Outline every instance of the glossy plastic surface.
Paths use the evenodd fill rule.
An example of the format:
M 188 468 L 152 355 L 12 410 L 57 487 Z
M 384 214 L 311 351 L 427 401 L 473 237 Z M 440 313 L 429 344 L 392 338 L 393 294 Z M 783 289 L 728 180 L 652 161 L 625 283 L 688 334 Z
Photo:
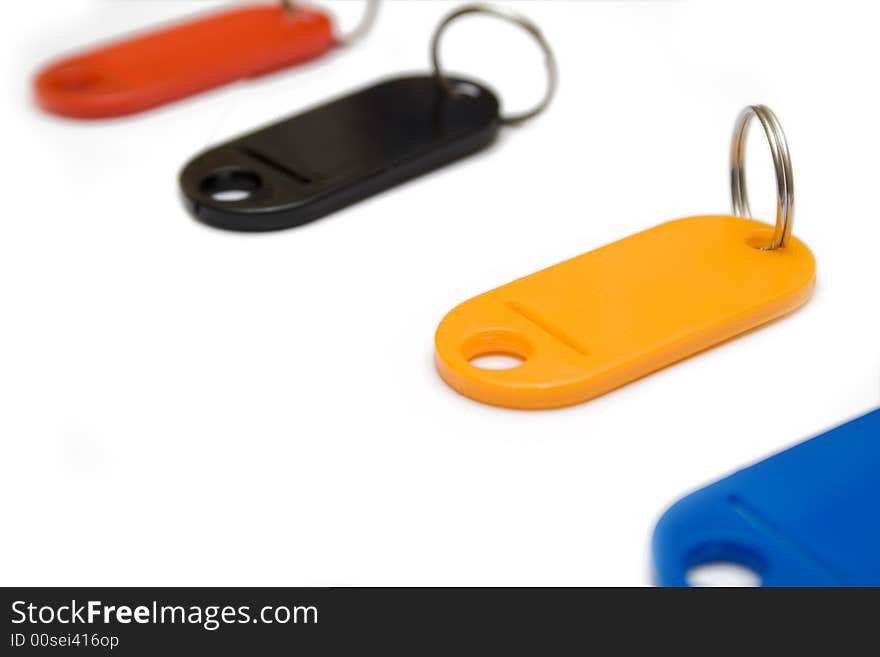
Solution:
M 794 237 L 784 249 L 764 251 L 756 247 L 767 242 L 772 232 L 765 224 L 742 218 L 726 216 L 701 216 L 669 222 L 513 282 L 469 300 L 451 311 L 442 321 L 436 333 L 436 365 L 443 379 L 460 393 L 484 403 L 513 408 L 536 409 L 559 407 L 586 401 L 788 313 L 809 300 L 815 283 L 815 260 L 807 247 Z M 471 362 L 474 358 L 497 354 L 509 355 L 522 360 L 521 366 L 503 370 L 481 369 Z
M 385 81 L 210 150 L 198 156 L 186 166 L 179 180 L 191 212 L 201 221 L 220 228 L 243 231 L 275 230 L 297 226 L 314 220 L 488 146 L 494 140 L 499 126 L 497 98 L 491 91 L 472 82 L 467 83 L 473 94 L 452 99 L 441 91 L 433 76 L 401 78 Z M 230 200 L 230 192 L 239 192 Z
M 749 567 L 760 575 L 764 586 L 880 586 L 880 409 L 745 469 L 680 500 L 663 515 L 654 532 L 653 549 L 657 580 L 663 586 L 687 586 L 687 572 L 695 566 L 711 562 L 732 562 Z
M 73 118 L 109 118 L 140 112 L 234 81 L 263 74 L 317 57 L 335 44 L 331 19 L 320 11 L 301 7 L 294 13 L 286 11 L 279 2 L 216 13 L 119 41 L 54 63 L 39 73 L 35 81 L 35 93 L 39 105 L 49 112 Z

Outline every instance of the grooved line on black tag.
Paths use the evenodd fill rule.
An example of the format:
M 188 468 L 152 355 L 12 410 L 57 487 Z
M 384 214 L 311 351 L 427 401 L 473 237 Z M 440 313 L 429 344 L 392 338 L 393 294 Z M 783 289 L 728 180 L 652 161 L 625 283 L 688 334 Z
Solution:
M 313 182 L 310 178 L 272 159 L 267 156 L 248 147 L 241 147 L 239 150 L 245 155 L 282 174 L 304 185 L 308 185 Z

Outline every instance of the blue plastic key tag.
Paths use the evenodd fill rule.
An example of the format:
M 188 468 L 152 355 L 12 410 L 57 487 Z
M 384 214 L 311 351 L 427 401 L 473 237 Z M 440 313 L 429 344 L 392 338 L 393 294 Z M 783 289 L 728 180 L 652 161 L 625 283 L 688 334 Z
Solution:
M 880 586 L 880 409 L 773 456 L 681 499 L 666 511 L 656 527 L 653 540 L 654 564 L 659 585 L 687 587 L 689 570 L 709 563 L 732 563 L 754 570 L 764 586 Z

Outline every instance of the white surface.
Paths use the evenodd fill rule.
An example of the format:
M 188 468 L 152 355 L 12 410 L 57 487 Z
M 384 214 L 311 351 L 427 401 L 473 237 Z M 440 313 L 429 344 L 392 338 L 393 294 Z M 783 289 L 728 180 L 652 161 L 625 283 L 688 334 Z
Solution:
M 389 1 L 373 36 L 355 48 L 299 69 L 237 85 L 131 119 L 83 124 L 42 115 L 29 99 L 29 76 L 41 62 L 63 52 L 212 6 L 210 2 L 41 0 L 8 6 L 2 29 L 4 189 L 0 244 L 0 525 L 0 583 L 26 585 L 650 585 L 650 532 L 666 505 L 692 488 L 876 406 L 880 399 L 878 170 L 880 97 L 876 80 L 880 10 L 871 2 L 516 2 L 543 27 L 561 59 L 561 92 L 548 114 L 522 128 L 508 129 L 492 150 L 300 229 L 248 236 L 210 229 L 190 219 L 178 199 L 176 175 L 186 160 L 204 148 L 390 74 L 426 69 L 429 31 L 454 2 Z M 432 334 L 445 311 L 478 293 L 668 219 L 729 211 L 727 149 L 734 118 L 744 104 L 770 104 L 782 119 L 793 150 L 798 199 L 795 232 L 816 251 L 820 281 L 813 301 L 797 314 L 590 403 L 555 412 L 515 412 L 482 406 L 453 393 L 432 369 Z M 509 53 L 510 28 L 477 22 L 449 33 L 448 64 L 491 80 L 504 96 L 526 105 L 538 91 L 542 65 L 534 51 Z M 753 134 L 750 162 L 755 212 L 771 216 L 774 200 L 765 143 Z M 358 13 L 353 4 L 336 2 L 348 21 Z

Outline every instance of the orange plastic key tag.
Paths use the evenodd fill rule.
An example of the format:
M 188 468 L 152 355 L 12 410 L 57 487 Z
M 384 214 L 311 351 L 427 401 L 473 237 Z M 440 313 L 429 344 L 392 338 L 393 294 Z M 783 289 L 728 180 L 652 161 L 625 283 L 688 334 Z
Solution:
M 459 393 L 488 404 L 521 409 L 555 408 L 584 402 L 793 311 L 809 299 L 815 284 L 815 260 L 807 246 L 791 235 L 793 212 L 793 183 L 788 145 L 778 120 L 767 107 L 746 107 L 737 121 L 731 153 L 734 216 L 698 216 L 671 221 L 531 275 L 471 299 L 448 313 L 436 332 L 436 364 L 441 377 Z M 753 114 L 758 117 L 770 142 L 777 178 L 778 203 L 776 229 L 744 217 L 750 215 L 744 177 L 745 132 Z M 512 356 L 519 365 L 508 369 L 486 369 L 476 366 L 477 358 L 492 355 Z
M 71 118 L 89 119 L 115 117 L 147 110 L 238 80 L 258 76 L 318 57 L 336 45 L 348 43 L 368 30 L 376 14 L 378 0 L 370 0 L 366 14 L 359 27 L 346 37 L 335 37 L 331 18 L 323 12 L 286 1 L 228 10 L 196 18 L 184 23 L 126 39 L 53 63 L 38 74 L 34 82 L 37 103 L 46 111 Z

